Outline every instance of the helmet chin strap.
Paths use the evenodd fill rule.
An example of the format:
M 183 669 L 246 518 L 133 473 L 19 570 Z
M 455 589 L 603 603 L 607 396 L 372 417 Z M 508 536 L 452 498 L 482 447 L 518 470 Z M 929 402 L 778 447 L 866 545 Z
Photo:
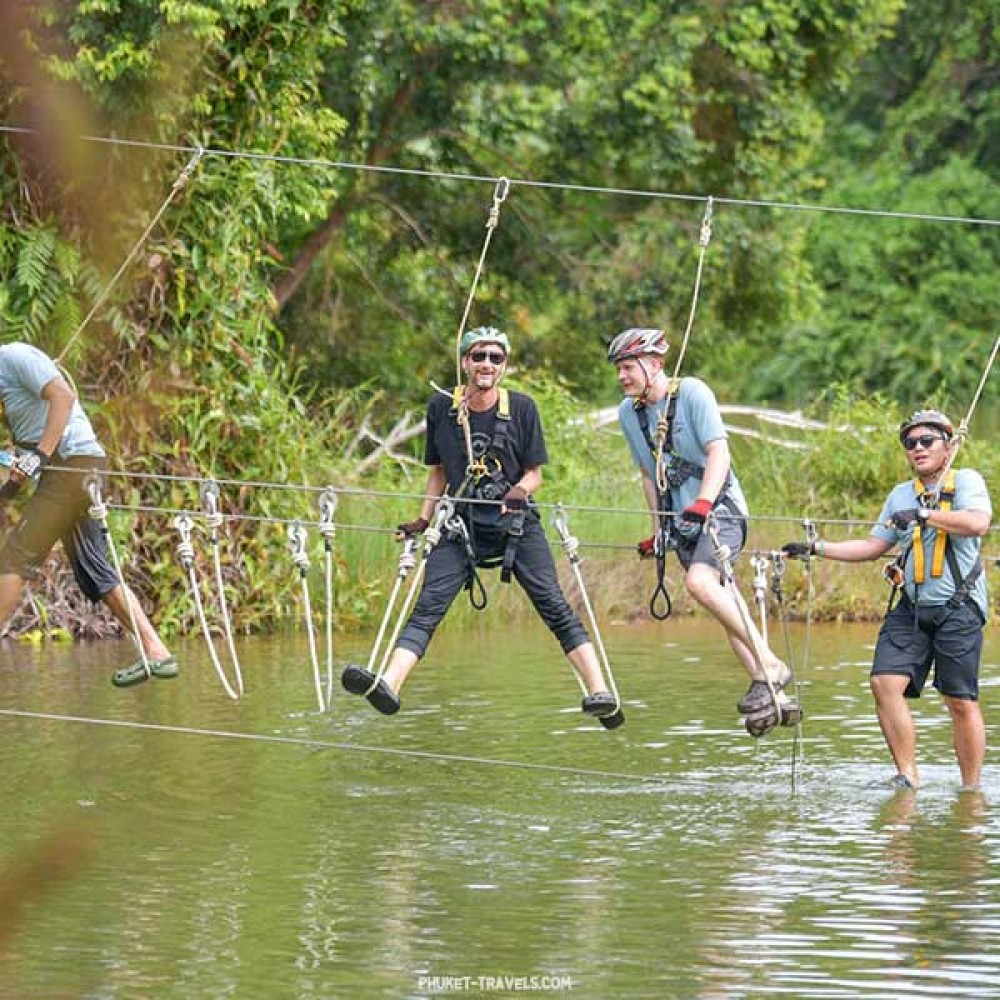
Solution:
M 645 380 L 645 385 L 638 397 L 639 402 L 645 405 L 649 402 L 649 394 L 656 384 L 658 377 L 664 374 L 661 368 L 651 378 L 645 361 L 641 358 L 637 358 L 638 363 L 643 372 Z

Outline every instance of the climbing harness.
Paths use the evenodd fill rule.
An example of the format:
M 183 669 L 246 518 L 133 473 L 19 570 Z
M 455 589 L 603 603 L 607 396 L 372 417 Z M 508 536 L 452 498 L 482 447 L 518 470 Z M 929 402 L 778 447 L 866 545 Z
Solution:
M 116 577 L 123 590 L 128 610 L 132 638 L 139 653 L 143 669 L 148 680 L 152 675 L 149 661 L 141 641 L 133 603 L 137 598 L 131 595 L 126 586 L 114 540 L 107 521 L 107 508 L 102 499 L 100 478 L 95 472 L 85 477 L 83 485 L 91 501 L 88 513 L 91 518 L 97 522 L 110 554 Z
M 607 678 L 609 688 L 615 699 L 615 709 L 607 715 L 612 718 L 621 711 L 621 701 L 611 666 L 580 567 L 579 540 L 570 534 L 568 527 L 568 514 L 563 504 L 557 502 L 552 515 L 552 523 L 559 535 L 576 580 L 584 607 L 586 611 L 603 671 Z M 589 694 L 582 679 L 574 668 L 574 674 L 584 697 Z
M 233 666 L 236 688 L 241 697 L 244 692 L 244 683 L 238 656 L 236 651 L 231 619 L 229 612 L 222 569 L 219 539 L 219 530 L 225 522 L 219 508 L 220 488 L 214 480 L 208 480 L 200 485 L 200 496 L 205 516 L 205 524 L 208 529 L 213 561 L 219 608 L 228 649 Z
M 486 235 L 470 290 L 460 322 L 456 338 L 455 358 L 456 362 L 456 382 L 462 382 L 461 351 L 461 341 L 474 299 L 479 281 L 484 268 L 486 256 L 494 233 L 499 223 L 500 206 L 507 200 L 511 185 L 508 178 L 501 176 L 496 183 L 491 207 L 488 214 L 486 225 Z
M 330 485 L 320 495 L 318 501 L 320 512 L 318 530 L 324 542 L 326 614 L 325 619 L 326 659 L 326 703 L 328 708 L 331 704 L 333 688 L 334 640 L 333 642 L 335 601 L 334 584 L 334 564 L 333 555 L 336 532 L 335 516 L 338 504 L 338 497 L 334 488 Z
M 711 511 L 706 517 L 704 528 L 711 541 L 716 561 L 720 567 L 723 584 L 729 589 L 739 612 L 746 632 L 751 640 L 750 647 L 759 675 L 763 678 L 771 697 L 772 705 L 765 709 L 746 716 L 746 730 L 755 737 L 761 737 L 779 724 L 787 726 L 797 724 L 801 718 L 801 709 L 798 703 L 791 700 L 783 690 L 778 689 L 764 665 L 763 643 L 753 624 L 748 608 L 736 582 L 732 561 L 731 549 L 720 540 L 715 512 Z
M 239 700 L 239 695 L 230 683 L 221 664 L 212 639 L 201 596 L 200 587 L 196 572 L 195 550 L 191 540 L 193 525 L 191 517 L 185 512 L 174 517 L 173 524 L 181 539 L 176 549 L 176 555 L 187 576 L 188 588 L 192 597 L 214 669 L 226 694 L 233 700 Z
M 293 563 L 298 569 L 302 587 L 303 605 L 303 614 L 305 622 L 315 690 L 319 711 L 324 712 L 327 708 L 321 678 L 311 606 L 308 579 L 308 573 L 310 562 L 306 549 L 308 534 L 301 522 L 295 522 L 287 527 L 288 544 Z
M 100 293 L 90 309 L 55 359 L 56 365 L 65 373 L 61 363 L 72 345 L 78 338 L 108 297 L 112 289 L 127 269 L 165 212 L 179 192 L 184 189 L 205 153 L 204 147 L 198 146 L 187 164 L 176 178 L 166 198 L 157 211 L 114 275 Z
M 428 527 L 423 531 L 423 541 L 419 563 L 417 557 L 417 539 L 412 536 L 405 537 L 398 563 L 397 573 L 377 635 L 368 659 L 367 672 L 373 675 L 371 686 L 363 693 L 366 697 L 377 687 L 387 668 L 390 656 L 423 575 L 427 558 L 440 541 L 443 534 L 455 519 L 455 509 L 452 499 L 443 495 L 438 501 Z M 403 584 L 412 571 L 413 576 L 395 618 L 395 623 L 383 649 L 383 640 Z M 377 672 L 372 669 L 381 651 L 381 658 Z
M 930 578 L 940 578 L 947 568 L 954 582 L 955 592 L 947 603 L 955 608 L 968 600 L 979 577 L 985 571 L 982 559 L 978 557 L 967 575 L 962 575 L 949 533 L 937 527 L 931 557 Z M 913 559 L 913 583 L 916 595 L 927 579 L 927 561 L 924 543 L 924 527 L 918 519 L 914 524 L 909 540 L 893 560 L 884 567 L 883 574 L 891 588 L 886 613 L 891 611 L 903 589 L 906 578 L 906 565 L 911 555 Z M 954 469 L 949 468 L 931 490 L 925 490 L 921 479 L 915 479 L 913 485 L 921 508 L 951 511 L 956 489 Z M 917 619 L 917 600 L 914 600 L 914 619 Z

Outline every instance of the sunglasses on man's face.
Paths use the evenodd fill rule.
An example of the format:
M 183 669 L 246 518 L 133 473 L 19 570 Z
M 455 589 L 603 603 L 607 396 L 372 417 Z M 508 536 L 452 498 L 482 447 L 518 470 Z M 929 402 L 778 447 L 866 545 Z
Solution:
M 506 359 L 505 354 L 499 351 L 477 350 L 470 351 L 470 359 L 475 363 L 482 363 L 488 360 L 493 365 L 498 366 L 504 363 Z
M 910 451 L 914 450 L 919 445 L 925 449 L 929 449 L 935 441 L 945 440 L 937 435 L 927 434 L 916 436 L 908 436 L 902 441 L 905 450 Z

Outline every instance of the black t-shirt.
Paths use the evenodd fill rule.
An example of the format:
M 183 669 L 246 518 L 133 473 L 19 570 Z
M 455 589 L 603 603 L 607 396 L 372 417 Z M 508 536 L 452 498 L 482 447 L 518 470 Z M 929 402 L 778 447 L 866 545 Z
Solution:
M 525 468 L 543 465 L 548 461 L 540 419 L 536 405 L 530 396 L 510 390 L 510 419 L 501 454 L 495 456 L 501 461 L 505 477 L 511 485 L 516 484 Z M 436 392 L 428 404 L 425 464 L 429 466 L 442 464 L 450 491 L 454 495 L 466 478 L 468 461 L 463 430 L 458 425 L 451 398 Z M 494 441 L 497 410 L 495 406 L 481 413 L 469 411 L 474 458 L 480 458 Z

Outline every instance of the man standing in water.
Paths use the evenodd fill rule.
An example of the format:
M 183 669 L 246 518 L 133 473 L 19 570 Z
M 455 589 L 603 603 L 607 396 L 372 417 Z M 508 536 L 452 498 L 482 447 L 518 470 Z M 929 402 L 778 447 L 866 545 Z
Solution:
M 0 412 L 17 448 L 7 481 L 0 489 L 0 506 L 8 504 L 29 479 L 38 485 L 24 506 L 20 520 L 0 550 L 0 623 L 4 622 L 18 605 L 25 580 L 32 579 L 57 540 L 61 539 L 78 585 L 88 600 L 104 602 L 125 628 L 131 630 L 133 617 L 145 658 L 113 674 L 111 682 L 120 687 L 141 683 L 150 676 L 169 679 L 178 675 L 177 662 L 156 633 L 132 592 L 119 579 L 108 558 L 107 543 L 100 525 L 89 516 L 90 500 L 83 481 L 89 470 L 106 468 L 106 456 L 72 388 L 49 357 L 29 344 L 16 342 L 0 346 Z
M 653 536 L 638 543 L 640 557 L 662 556 L 673 548 L 685 572 L 684 584 L 689 594 L 722 625 L 733 651 L 750 678 L 750 686 L 737 705 L 751 735 L 762 736 L 779 724 L 790 724 L 800 717 L 798 707 L 784 694 L 793 677 L 790 669 L 773 653 L 726 584 L 711 535 L 704 529 L 709 515 L 718 513 L 714 529 L 734 560 L 746 542 L 748 510 L 740 485 L 732 470 L 726 430 L 714 394 L 706 383 L 694 377 L 671 380 L 663 369 L 668 346 L 663 329 L 630 328 L 615 337 L 607 352 L 625 396 L 619 407 L 619 421 L 633 457 L 641 472 L 643 489 L 653 520 Z
M 978 683 L 984 628 L 989 608 L 980 547 L 991 523 L 991 504 L 984 478 L 974 469 L 950 470 L 954 427 L 941 411 L 917 410 L 899 428 L 899 438 L 915 477 L 897 485 L 890 493 L 868 538 L 835 542 L 787 543 L 782 550 L 791 557 L 814 556 L 853 563 L 877 559 L 898 543 L 901 552 L 886 572 L 900 599 L 886 617 L 879 632 L 870 679 L 880 726 L 898 772 L 890 781 L 895 788 L 916 788 L 919 783 L 914 720 L 905 699 L 919 698 L 933 664 L 933 686 L 938 689 L 951 716 L 954 746 L 964 790 L 978 789 L 986 744 L 985 726 L 978 700 Z
M 461 365 L 467 382 L 450 397 L 437 392 L 428 403 L 425 462 L 429 469 L 425 497 L 418 519 L 399 525 L 400 534 L 410 538 L 427 530 L 439 499 L 448 491 L 465 523 L 472 553 L 455 533 L 444 535 L 426 558 L 424 581 L 413 610 L 396 643 L 383 678 L 352 664 L 343 671 L 342 682 L 349 692 L 364 695 L 382 714 L 393 714 L 400 709 L 399 690 L 424 654 L 434 633 L 460 590 L 472 582 L 476 566 L 502 566 L 505 581 L 512 574 L 528 595 L 536 611 L 556 638 L 587 689 L 581 709 L 611 729 L 625 721 L 616 697 L 605 687 L 595 651 L 587 632 L 560 589 L 551 552 L 531 499 L 542 483 L 541 466 L 548 461 L 538 410 L 530 396 L 499 387 L 511 346 L 507 334 L 487 326 L 466 332 L 460 342 Z

